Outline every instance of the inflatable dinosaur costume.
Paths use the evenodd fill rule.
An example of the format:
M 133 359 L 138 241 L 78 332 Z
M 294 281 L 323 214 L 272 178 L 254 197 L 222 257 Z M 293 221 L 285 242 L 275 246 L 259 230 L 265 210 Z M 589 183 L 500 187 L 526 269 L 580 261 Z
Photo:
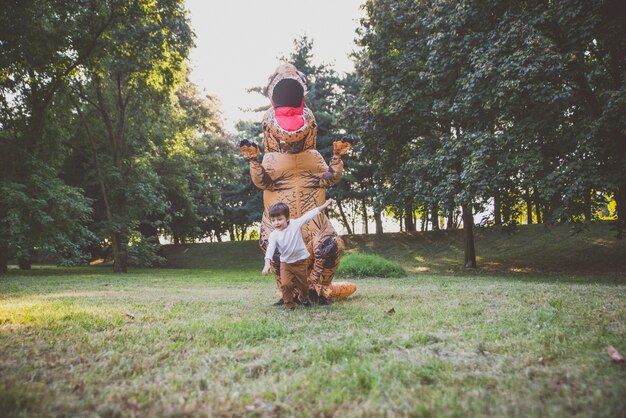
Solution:
M 343 139 L 333 142 L 333 156 L 328 166 L 316 148 L 317 126 L 312 112 L 304 104 L 307 88 L 305 76 L 290 64 L 280 65 L 270 78 L 266 93 L 273 105 L 263 117 L 263 140 L 265 153 L 262 162 L 258 161 L 259 149 L 257 145 L 246 140 L 240 142 L 240 149 L 250 164 L 250 173 L 253 183 L 264 191 L 264 211 L 261 223 L 260 246 L 265 253 L 268 243 L 268 237 L 273 229 L 267 211 L 273 203 L 284 202 L 289 206 L 291 217 L 297 218 L 309 210 L 324 203 L 326 199 L 325 188 L 336 184 L 342 176 L 343 164 L 341 158 L 352 146 L 351 141 Z M 355 292 L 356 286 L 349 282 L 331 283 L 338 267 L 344 244 L 323 212 L 302 227 L 304 241 L 310 253 L 308 278 L 309 292 L 314 301 L 316 295 L 331 299 L 345 298 Z M 281 292 L 279 253 L 273 254 L 271 266 Z

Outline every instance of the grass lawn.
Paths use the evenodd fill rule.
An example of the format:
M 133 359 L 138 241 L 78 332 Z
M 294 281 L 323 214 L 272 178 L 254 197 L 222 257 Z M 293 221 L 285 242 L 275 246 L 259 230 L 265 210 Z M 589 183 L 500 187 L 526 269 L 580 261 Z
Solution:
M 289 312 L 269 305 L 277 298 L 274 284 L 254 271 L 140 270 L 116 277 L 103 268 L 36 270 L 30 275 L 15 272 L 0 279 L 0 410 L 3 416 L 236 416 L 547 416 L 623 416 L 626 406 L 626 366 L 611 363 L 605 350 L 609 344 L 626 353 L 626 288 L 618 276 L 476 276 L 412 274 L 402 279 L 358 279 L 356 296 L 329 306 Z
M 359 291 L 352 297 L 329 306 L 288 312 L 270 305 L 278 298 L 274 282 L 259 275 L 261 262 L 257 259 L 258 268 L 242 263 L 238 266 L 216 263 L 216 269 L 134 270 L 126 275 L 113 275 L 109 268 L 37 269 L 30 272 L 12 271 L 0 279 L 0 416 L 445 416 L 539 416 L 620 417 L 626 412 L 626 364 L 613 364 L 605 351 L 610 344 L 626 355 L 626 282 L 621 274 L 563 276 L 546 274 L 448 274 L 412 273 L 401 279 L 354 279 Z

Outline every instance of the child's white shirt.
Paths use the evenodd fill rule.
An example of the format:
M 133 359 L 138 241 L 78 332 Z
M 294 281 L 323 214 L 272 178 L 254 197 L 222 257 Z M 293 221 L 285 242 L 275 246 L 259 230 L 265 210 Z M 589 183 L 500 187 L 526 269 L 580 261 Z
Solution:
M 318 208 L 314 208 L 297 219 L 290 219 L 286 228 L 282 230 L 277 229 L 270 233 L 268 239 L 269 243 L 265 255 L 265 259 L 272 259 L 276 249 L 280 251 L 280 262 L 293 263 L 308 258 L 310 255 L 302 238 L 301 227 L 307 222 L 317 216 L 321 213 Z

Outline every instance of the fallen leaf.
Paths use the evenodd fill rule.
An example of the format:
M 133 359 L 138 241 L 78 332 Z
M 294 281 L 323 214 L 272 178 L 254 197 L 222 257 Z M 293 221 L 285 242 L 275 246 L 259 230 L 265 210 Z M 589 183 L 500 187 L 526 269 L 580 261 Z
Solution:
M 607 351 L 613 362 L 618 363 L 624 361 L 624 357 L 612 346 L 608 346 Z
M 392 315 L 395 314 L 395 310 L 396 309 L 392 308 L 386 312 L 388 315 Z
M 128 312 L 125 312 L 124 315 L 131 319 L 135 319 L 135 316 L 132 314 Z

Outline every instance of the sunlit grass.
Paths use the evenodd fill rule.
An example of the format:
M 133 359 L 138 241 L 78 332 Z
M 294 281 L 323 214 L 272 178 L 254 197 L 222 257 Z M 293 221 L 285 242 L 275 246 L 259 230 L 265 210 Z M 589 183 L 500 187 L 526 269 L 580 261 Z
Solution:
M 437 276 L 416 273 L 405 278 L 355 280 L 359 290 L 353 297 L 329 306 L 288 312 L 270 305 L 276 298 L 275 284 L 254 270 L 136 270 L 126 275 L 114 275 L 104 268 L 38 270 L 32 274 L 14 272 L 0 279 L 0 406 L 3 416 L 242 416 L 408 416 L 618 416 L 626 407 L 626 368 L 609 360 L 605 350 L 608 344 L 626 352 L 626 289 L 621 279 L 589 276 Z

